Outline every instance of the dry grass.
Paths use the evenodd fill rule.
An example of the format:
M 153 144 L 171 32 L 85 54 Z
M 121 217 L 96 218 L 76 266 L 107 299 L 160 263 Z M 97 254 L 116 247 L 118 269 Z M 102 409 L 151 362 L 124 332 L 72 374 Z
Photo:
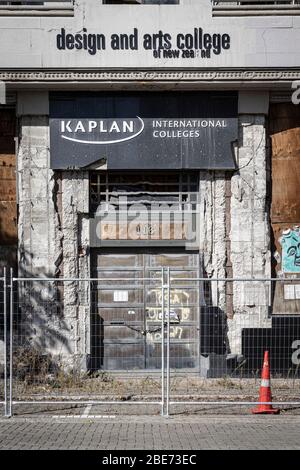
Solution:
M 31 348 L 19 348 L 14 355 L 14 393 L 17 399 L 24 395 L 30 397 L 38 395 L 51 397 L 76 395 L 91 396 L 105 396 L 124 400 L 128 400 L 138 396 L 159 396 L 161 392 L 161 379 L 160 372 L 140 375 L 132 373 L 119 375 L 102 371 L 91 373 L 79 372 L 75 370 L 68 370 L 49 356 L 46 356 Z M 213 398 L 225 396 L 256 397 L 260 383 L 260 378 L 258 373 L 254 370 L 251 378 L 225 376 L 220 378 L 205 378 L 189 373 L 185 374 L 179 371 L 172 372 L 170 379 L 170 391 L 172 395 L 195 397 L 204 397 Z M 272 389 L 277 393 L 288 397 L 300 391 L 300 380 L 295 378 L 295 372 L 291 372 L 287 378 L 272 377 Z

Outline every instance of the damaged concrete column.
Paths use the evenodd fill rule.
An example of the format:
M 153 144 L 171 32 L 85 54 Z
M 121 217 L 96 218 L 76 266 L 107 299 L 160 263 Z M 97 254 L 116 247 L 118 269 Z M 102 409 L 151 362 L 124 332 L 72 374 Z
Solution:
M 203 253 L 203 262 L 204 274 L 210 277 L 224 279 L 226 276 L 226 212 L 225 176 L 224 172 L 200 171 L 200 185 L 199 189 L 200 199 L 200 253 Z M 211 305 L 217 305 L 225 311 L 225 283 L 220 282 L 218 283 L 211 283 L 211 298 L 209 301 Z
M 18 179 L 19 219 L 18 227 L 19 245 L 19 276 L 29 275 L 45 277 L 55 276 L 56 246 L 56 233 L 58 226 L 58 217 L 54 202 L 54 190 L 55 184 L 54 173 L 49 166 L 49 150 L 50 146 L 49 133 L 49 118 L 48 93 L 18 93 L 18 103 L 17 112 L 19 119 Z
M 62 246 L 63 254 L 63 274 L 65 279 L 87 279 L 90 277 L 89 254 L 89 220 L 88 216 L 89 208 L 89 176 L 88 172 L 76 171 L 63 171 L 62 176 L 62 226 L 63 242 Z M 90 283 L 87 281 L 66 281 L 64 285 L 63 301 L 64 305 L 64 317 L 71 335 L 72 351 L 72 356 L 68 358 L 77 369 L 87 369 L 88 363 L 90 328 Z M 64 362 L 69 363 L 67 356 Z
M 48 92 L 25 93 L 18 94 L 18 112 L 20 128 L 18 159 L 19 203 L 19 220 L 18 224 L 19 238 L 19 277 L 53 278 L 57 276 L 78 277 L 80 263 L 84 266 L 80 277 L 88 277 L 88 264 L 82 261 L 78 252 L 79 246 L 87 245 L 88 236 L 82 228 L 82 221 L 78 213 L 85 212 L 88 205 L 88 185 L 83 195 L 81 182 L 88 181 L 87 176 L 77 173 L 63 175 L 62 188 L 62 204 L 58 204 L 58 192 L 57 175 L 50 167 L 49 113 Z M 19 301 L 22 317 L 22 324 L 25 329 L 21 333 L 27 346 L 40 349 L 43 353 L 58 358 L 61 364 L 74 364 L 75 354 L 83 356 L 89 347 L 86 332 L 89 324 L 87 320 L 88 298 L 88 287 L 84 286 L 83 293 L 78 290 L 78 282 L 75 287 L 68 284 L 39 281 L 19 285 Z M 84 240 L 78 240 L 78 232 Z M 83 306 L 80 303 L 83 298 Z
M 19 216 L 18 221 L 18 271 L 19 277 L 29 277 L 46 278 L 55 276 L 56 234 L 58 221 L 53 200 L 54 186 L 54 173 L 49 167 L 49 138 L 48 97 L 47 93 L 29 94 L 25 92 L 18 94 L 18 103 L 17 112 L 19 119 L 19 143 L 17 159 Z M 29 282 L 17 284 L 19 309 L 17 309 L 21 315 L 21 321 L 16 334 L 22 338 L 22 347 L 41 351 L 45 354 L 55 353 L 61 342 L 60 334 L 61 330 L 60 319 L 56 313 L 57 309 L 56 292 L 49 283 L 40 281 Z
M 17 112 L 19 120 L 18 176 L 18 194 L 19 208 L 18 231 L 19 244 L 18 248 L 19 268 L 19 277 L 53 278 L 56 273 L 60 233 L 59 220 L 55 202 L 55 176 L 49 165 L 49 117 L 48 92 L 28 93 L 18 93 L 18 101 Z M 43 354 L 58 355 L 68 341 L 68 333 L 61 313 L 59 293 L 54 284 L 44 281 L 32 281 L 24 283 L 20 282 L 17 287 L 18 291 L 19 312 L 21 319 L 17 334 L 22 336 L 22 346 L 38 350 Z
M 249 97 L 244 94 L 240 96 L 239 111 L 239 139 L 237 155 L 237 161 L 238 169 L 233 176 L 231 182 L 231 252 L 232 272 L 234 278 L 269 278 L 271 274 L 270 231 L 267 206 L 267 173 L 266 130 L 265 125 L 268 99 L 263 100 L 259 99 L 260 107 L 255 105 L 255 93 Z M 233 319 L 228 319 L 230 353 L 237 354 L 242 354 L 242 328 L 248 328 L 271 327 L 268 317 L 269 295 L 270 283 L 246 281 L 247 282 L 235 282 L 233 286 L 233 306 L 234 314 Z M 262 114 L 244 114 L 248 111 L 252 111 L 255 109 Z M 260 109 L 265 102 L 265 108 Z

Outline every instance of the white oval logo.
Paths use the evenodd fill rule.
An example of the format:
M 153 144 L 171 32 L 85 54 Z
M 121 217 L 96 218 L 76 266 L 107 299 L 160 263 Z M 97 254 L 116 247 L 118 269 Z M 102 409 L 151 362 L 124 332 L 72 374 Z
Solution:
M 144 131 L 145 125 L 143 120 L 138 115 L 137 118 L 140 125 L 140 129 L 136 130 L 136 126 L 134 120 L 116 120 L 112 121 L 106 120 L 102 120 L 98 121 L 94 120 L 78 120 L 74 122 L 74 120 L 65 121 L 61 121 L 60 124 L 61 138 L 78 143 L 96 145 L 105 145 L 125 142 L 133 139 L 139 136 Z M 81 135 L 88 135 L 91 137 L 96 134 L 97 136 L 95 140 L 78 138 L 76 136 L 77 132 Z M 99 135 L 109 137 L 112 135 L 116 135 L 117 139 L 103 139 L 99 140 Z M 127 135 L 120 138 L 120 134 Z M 72 136 L 65 135 L 66 133 L 72 134 Z

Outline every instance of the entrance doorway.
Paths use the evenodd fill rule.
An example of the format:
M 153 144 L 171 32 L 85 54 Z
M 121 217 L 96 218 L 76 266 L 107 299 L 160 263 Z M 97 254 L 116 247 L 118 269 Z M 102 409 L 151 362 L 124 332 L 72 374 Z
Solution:
M 161 278 L 161 267 L 170 267 L 172 277 L 195 278 L 200 277 L 199 253 L 164 249 L 164 251 L 141 248 L 133 251 L 118 249 L 111 250 L 92 250 L 92 277 L 100 280 L 94 283 L 92 292 L 91 333 L 91 368 L 95 370 L 132 370 L 143 369 L 153 370 L 161 368 L 161 305 L 162 301 Z M 194 370 L 199 368 L 200 292 L 199 285 L 194 282 L 185 282 L 186 288 L 172 289 L 170 293 L 170 334 L 171 338 L 170 367 L 178 369 L 190 369 Z

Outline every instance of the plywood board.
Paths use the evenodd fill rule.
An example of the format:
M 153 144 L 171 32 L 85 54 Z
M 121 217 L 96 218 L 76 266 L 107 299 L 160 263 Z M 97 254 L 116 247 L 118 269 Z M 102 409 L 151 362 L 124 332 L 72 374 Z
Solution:
M 271 220 L 273 240 L 272 247 L 272 255 L 273 272 L 277 274 L 284 272 L 283 253 L 280 241 L 284 231 L 291 230 L 296 226 L 300 224 L 300 200 L 299 196 L 300 174 L 300 108 L 290 103 L 278 103 L 270 105 L 270 114 L 269 127 L 271 142 L 271 151 L 272 187 Z M 300 302 L 296 296 L 289 295 L 290 290 L 294 288 L 285 282 L 279 281 L 273 284 L 273 296 L 272 313 L 283 315 L 300 313 Z M 300 278 L 300 273 L 291 273 L 285 272 L 284 277 L 291 277 Z M 298 285 L 296 280 L 294 285 Z
M 16 119 L 15 114 L 15 110 L 11 109 L 4 110 L 0 110 L 0 245 L 4 246 L 15 245 L 17 244 L 17 215 L 16 192 L 16 173 L 15 140 L 14 142 L 15 132 L 15 123 Z
M 15 202 L 0 201 L 0 245 L 14 245 L 17 241 L 17 229 L 16 210 L 16 206 Z

